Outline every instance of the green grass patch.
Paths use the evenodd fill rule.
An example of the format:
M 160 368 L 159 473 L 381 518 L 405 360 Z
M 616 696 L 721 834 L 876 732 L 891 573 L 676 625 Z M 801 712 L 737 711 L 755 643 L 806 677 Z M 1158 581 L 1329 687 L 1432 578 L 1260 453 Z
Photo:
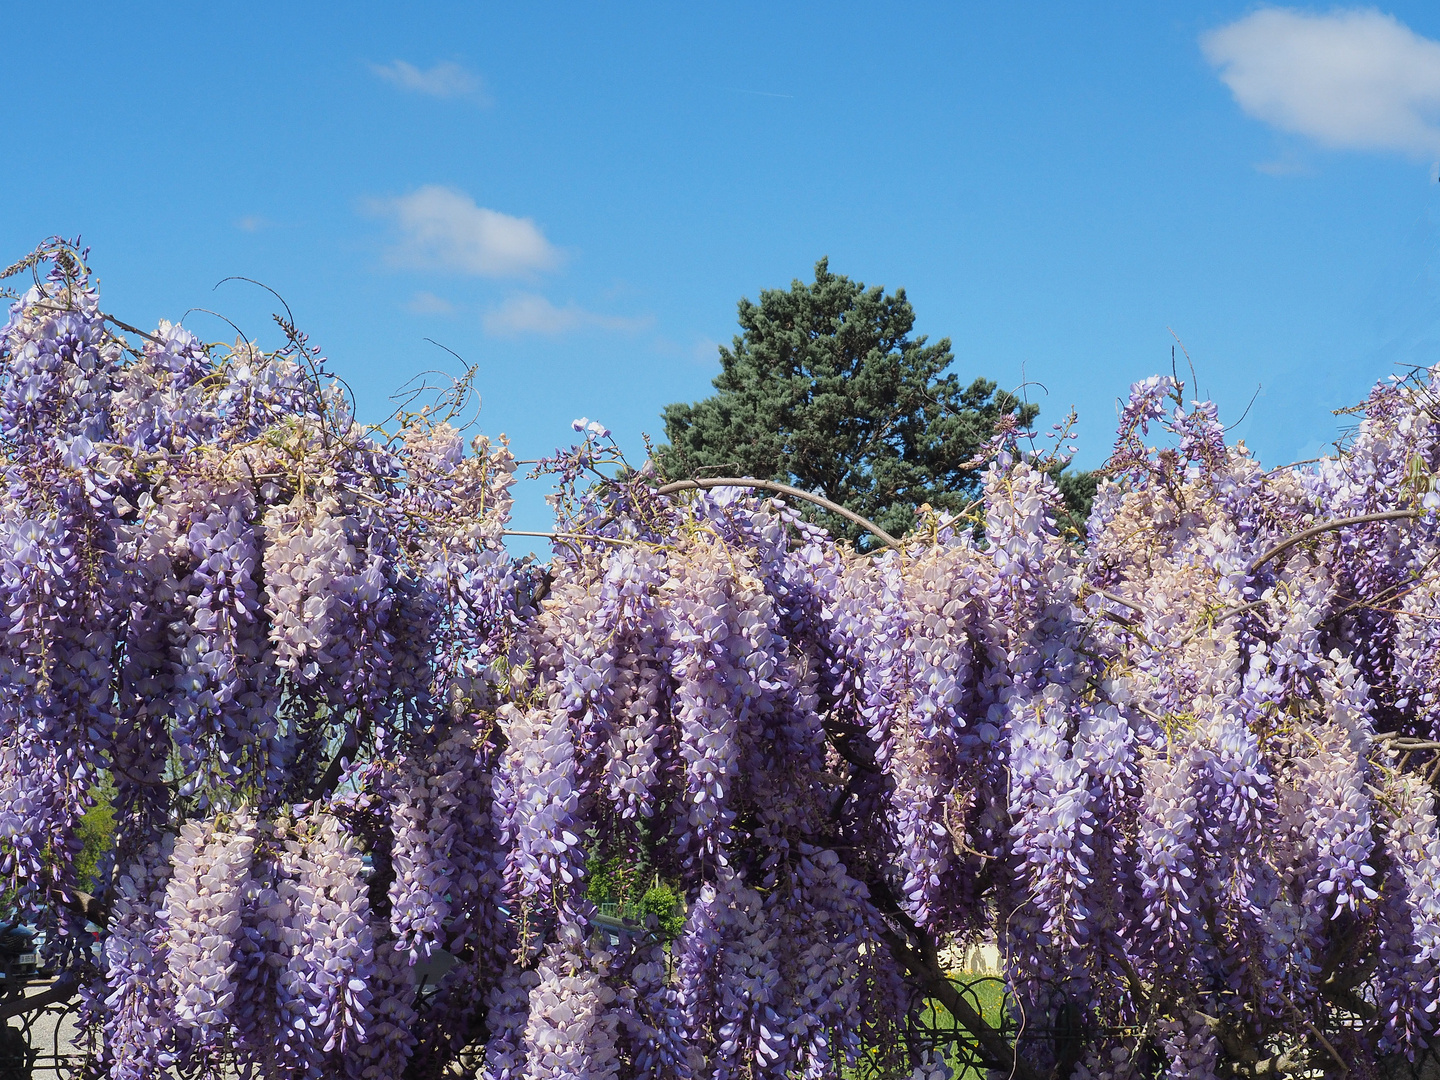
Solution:
M 940 1037 L 948 1036 L 955 1041 L 946 1041 L 945 1060 L 953 1071 L 955 1080 L 984 1080 L 985 1072 L 963 1063 L 973 1058 L 974 1040 L 957 1020 L 935 999 L 926 999 L 919 1020 L 921 1025 L 933 1031 Z M 1005 1012 L 1005 995 L 1003 981 L 995 977 L 960 973 L 954 979 L 957 986 L 990 1027 L 1004 1028 Z M 845 1070 L 846 1080 L 873 1080 L 875 1073 L 863 1067 Z

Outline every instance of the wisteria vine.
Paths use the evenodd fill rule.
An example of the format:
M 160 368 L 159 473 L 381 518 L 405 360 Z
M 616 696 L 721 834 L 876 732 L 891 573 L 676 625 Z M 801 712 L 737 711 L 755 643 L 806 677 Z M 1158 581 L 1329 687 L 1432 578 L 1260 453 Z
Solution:
M 1274 1075 L 1417 1060 L 1440 1040 L 1440 408 L 1440 371 L 1381 383 L 1337 456 L 1268 472 L 1169 376 L 1135 384 L 1086 530 L 1068 533 L 1047 465 L 1007 430 L 991 447 L 981 504 L 963 518 L 925 512 L 913 535 L 867 555 L 829 539 L 786 503 L 733 485 L 660 490 L 648 466 L 631 470 L 602 426 L 578 420 L 579 443 L 541 466 L 559 485 L 553 559 L 514 560 L 503 546 L 515 465 L 503 441 L 464 440 L 444 408 L 400 412 L 388 427 L 363 427 L 321 356 L 285 318 L 282 349 L 207 345 L 174 324 L 143 335 L 104 313 L 81 251 L 54 241 L 8 272 L 32 275 L 0 335 L 0 886 L 22 914 L 44 921 L 84 1014 L 97 1073 L 131 1080 L 180 1073 L 268 1077 L 723 1078 L 945 1075 L 943 1050 L 916 1037 L 935 1002 L 968 1028 L 984 1062 L 1017 1077 Z M 586 883 L 598 858 L 621 858 L 681 890 L 684 932 L 668 941 L 654 917 L 621 925 L 599 914 Z M 941 947 L 998 944 L 1019 1036 L 1004 1036 L 957 995 Z M 117 812 L 116 848 L 93 893 L 77 878 L 77 824 L 103 789 Z M 103 928 L 99 952 L 83 947 L 86 917 Z

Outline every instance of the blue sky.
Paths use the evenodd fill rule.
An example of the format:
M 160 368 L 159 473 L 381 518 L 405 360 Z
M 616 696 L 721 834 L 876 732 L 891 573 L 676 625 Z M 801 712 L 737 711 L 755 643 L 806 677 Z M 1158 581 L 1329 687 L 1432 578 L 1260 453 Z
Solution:
M 1231 3 L 844 5 L 272 5 L 7 5 L 0 45 L 7 91 L 0 191 L 0 262 L 18 257 L 50 233 L 84 236 L 110 312 L 141 325 L 212 307 L 271 345 L 270 297 L 226 275 L 252 276 L 277 290 L 355 390 L 363 419 L 379 419 L 393 390 L 419 371 L 449 361 L 428 336 L 480 365 L 481 425 L 530 459 L 568 441 L 573 417 L 600 418 L 639 456 L 664 404 L 708 394 L 717 343 L 731 338 L 736 299 L 807 276 L 819 255 L 853 278 L 908 290 L 924 334 L 953 339 L 958 372 L 1031 387 L 1048 420 L 1079 409 L 1081 465 L 1099 465 L 1111 446 L 1116 400 L 1134 379 L 1169 368 L 1173 331 L 1186 344 L 1204 392 L 1232 422 L 1260 392 L 1236 432 L 1271 465 L 1314 455 L 1340 431 L 1332 413 L 1400 364 L 1440 360 L 1440 7 L 1274 9 Z M 548 526 L 540 484 L 519 491 L 516 528 Z M 185 321 L 206 339 L 232 336 L 218 319 L 196 312 Z

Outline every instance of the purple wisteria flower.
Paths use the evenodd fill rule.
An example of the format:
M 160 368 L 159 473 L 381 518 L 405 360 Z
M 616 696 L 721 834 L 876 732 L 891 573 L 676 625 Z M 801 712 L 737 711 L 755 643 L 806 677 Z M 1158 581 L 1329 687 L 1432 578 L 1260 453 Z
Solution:
M 284 347 L 206 345 L 173 323 L 140 338 L 104 313 L 80 251 L 54 242 L 23 265 L 37 280 L 11 304 L 0 347 L 0 884 L 18 913 L 54 930 L 48 950 L 83 987 L 92 1073 L 138 1080 L 171 1072 L 385 1080 L 477 1070 L 485 1078 L 829 1078 L 865 1069 L 936 1080 L 944 1061 L 914 1040 L 950 957 L 984 941 L 999 946 L 1026 1067 L 1099 1080 L 1230 1075 L 1237 1044 L 1317 1074 L 1342 1053 L 1363 1073 L 1385 1054 L 1421 1055 L 1440 1033 L 1440 853 L 1434 794 L 1440 714 L 1440 370 L 1384 382 L 1364 404 L 1352 440 L 1322 462 L 1270 470 L 1226 437 L 1219 411 L 1164 375 L 1131 388 L 1110 465 L 1085 529 L 1062 529 L 1052 461 L 1026 453 L 1012 425 L 993 440 L 980 504 L 958 518 L 925 509 L 896 550 L 862 554 L 808 523 L 802 503 L 738 487 L 662 494 L 655 464 L 631 468 L 603 424 L 577 419 L 578 445 L 541 464 L 559 480 L 553 557 L 514 559 L 504 547 L 515 464 L 507 445 L 453 427 L 461 392 L 366 428 L 318 349 L 283 318 Z M 102 801 L 115 813 L 115 850 L 92 871 L 81 858 L 81 819 Z M 82 909 L 105 921 L 98 958 L 83 935 Z

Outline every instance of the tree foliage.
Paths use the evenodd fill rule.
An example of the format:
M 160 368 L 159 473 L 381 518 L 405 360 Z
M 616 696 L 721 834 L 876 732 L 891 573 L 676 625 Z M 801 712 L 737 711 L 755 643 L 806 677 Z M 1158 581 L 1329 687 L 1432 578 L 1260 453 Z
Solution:
M 789 290 L 762 290 L 758 304 L 744 297 L 738 302 L 741 333 L 720 350 L 721 371 L 714 381 L 717 394 L 697 403 L 668 405 L 663 413 L 668 444 L 658 449 L 657 463 L 670 480 L 698 476 L 742 476 L 787 482 L 823 496 L 871 520 L 896 537 L 912 528 L 920 505 L 956 512 L 976 497 L 980 478 L 973 461 L 1003 420 L 1023 428 L 1039 411 L 982 377 L 963 387 L 951 368 L 954 360 L 948 338 L 930 345 L 924 336 L 911 338 L 916 316 L 902 288 L 891 294 L 831 272 L 826 258 L 819 260 L 813 284 L 794 281 Z M 825 510 L 806 511 L 834 534 L 863 544 L 871 540 L 861 529 Z
M 207 347 L 178 326 L 139 336 L 105 314 L 78 252 L 53 244 L 20 267 L 37 274 L 0 333 L 0 667 L 0 883 L 35 914 L 54 913 L 63 988 L 83 993 L 95 1074 L 130 1078 L 235 1071 L 272 1077 L 694 1078 L 933 1074 L 937 1063 L 918 1026 L 940 1006 L 968 1030 L 982 1064 L 1012 1077 L 1270 1076 L 1380 1070 L 1427 1051 L 1440 1013 L 1440 710 L 1434 689 L 1440 664 L 1440 371 L 1378 386 L 1347 451 L 1318 465 L 1266 471 L 1170 378 L 1135 385 L 1084 542 L 1060 534 L 1060 492 L 1018 445 L 997 446 L 972 519 L 927 511 L 900 550 L 858 554 L 779 501 L 728 489 L 663 497 L 595 424 L 547 465 L 559 486 L 554 557 L 542 568 L 503 552 L 513 462 L 502 444 L 463 442 L 441 412 L 403 412 L 388 429 L 365 428 L 288 318 L 285 348 Z M 683 926 L 638 925 L 617 944 L 598 928 L 590 881 L 624 851 L 683 894 Z M 941 944 L 997 941 L 1019 1036 L 1011 1039 L 970 1005 L 939 965 Z M 78 825 L 105 773 L 115 777 L 116 858 L 96 897 L 80 895 Z M 420 993 L 413 971 L 440 951 L 456 960 L 438 986 Z M 99 960 L 80 929 L 87 915 L 105 928 Z
M 74 863 L 74 876 L 79 889 L 91 892 L 102 888 L 108 879 L 109 863 L 114 853 L 115 837 L 114 786 L 107 775 L 90 794 L 90 806 L 80 820 L 77 831 L 80 848 Z

